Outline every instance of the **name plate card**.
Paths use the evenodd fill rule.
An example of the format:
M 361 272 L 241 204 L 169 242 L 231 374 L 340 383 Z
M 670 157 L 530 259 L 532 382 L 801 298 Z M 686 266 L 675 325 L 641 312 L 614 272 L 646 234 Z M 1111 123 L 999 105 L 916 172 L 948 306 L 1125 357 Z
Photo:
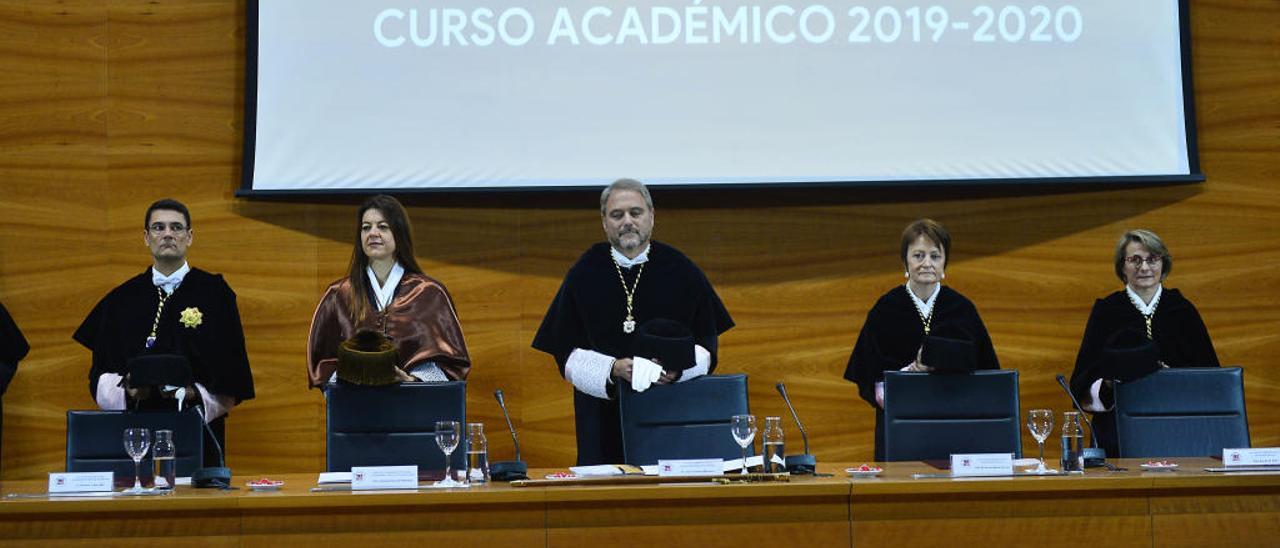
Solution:
M 1243 466 L 1280 466 L 1280 448 L 1247 448 L 1223 449 L 1223 462 L 1226 467 Z
M 107 492 L 113 491 L 113 472 L 102 472 L 60 473 L 49 473 L 48 493 L 74 493 Z
M 1011 476 L 1013 475 L 1013 455 L 1009 453 L 986 453 L 982 454 L 951 454 L 951 473 L 953 477 Z
M 670 460 L 658 460 L 658 475 L 672 477 L 709 476 L 720 476 L 723 472 L 723 461 L 719 459 L 674 459 Z
M 352 491 L 359 490 L 418 489 L 418 467 L 414 464 L 404 466 L 387 466 L 351 467 L 351 487 Z

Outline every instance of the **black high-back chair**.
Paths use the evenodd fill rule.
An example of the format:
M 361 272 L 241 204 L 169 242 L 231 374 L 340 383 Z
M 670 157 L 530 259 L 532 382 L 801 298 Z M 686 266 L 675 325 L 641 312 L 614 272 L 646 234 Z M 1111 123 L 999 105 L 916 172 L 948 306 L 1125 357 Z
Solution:
M 625 386 L 618 390 L 625 462 L 635 465 L 655 465 L 659 459 L 732 458 L 741 457 L 741 449 L 734 441 L 730 431 L 730 419 L 732 415 L 749 413 L 746 374 L 706 376 L 680 383 L 653 386 L 645 392 L 638 393 Z M 754 444 L 749 454 L 755 455 Z
M 1240 367 L 1174 368 L 1163 369 L 1134 381 L 1115 384 L 1115 417 L 1119 457 L 1189 457 L 1220 456 L 1223 448 L 1250 447 L 1250 441 L 1244 395 L 1243 372 Z
M 134 463 L 123 447 L 123 433 L 126 428 L 146 428 L 152 430 L 153 442 L 155 430 L 172 430 L 176 454 L 176 475 L 189 476 L 202 465 L 204 435 L 201 417 L 193 407 L 180 412 L 146 411 L 67 411 L 66 472 L 81 472 L 113 471 L 117 476 L 134 476 Z M 150 456 L 149 452 L 142 468 L 144 477 L 151 476 Z
M 435 439 L 435 421 L 454 420 L 460 423 L 460 441 L 451 458 L 453 469 L 461 469 L 465 460 L 465 388 L 465 380 L 440 383 L 408 383 L 378 387 L 358 386 L 340 382 L 330 383 L 325 388 L 327 407 L 327 471 L 347 471 L 354 466 L 418 465 L 419 470 L 443 470 L 444 456 Z
M 1021 457 L 1021 447 L 1018 372 L 1014 370 L 980 370 L 965 374 L 939 374 L 895 372 L 885 372 L 884 444 L 886 461 L 906 461 L 944 459 L 955 453 L 1012 453 L 1017 457 Z

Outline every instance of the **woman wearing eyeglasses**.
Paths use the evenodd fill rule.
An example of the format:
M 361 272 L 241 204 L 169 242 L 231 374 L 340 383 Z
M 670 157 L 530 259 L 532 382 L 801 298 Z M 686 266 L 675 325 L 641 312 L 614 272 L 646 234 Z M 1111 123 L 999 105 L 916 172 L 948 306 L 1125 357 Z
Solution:
M 1124 233 L 1116 244 L 1114 266 L 1117 277 L 1125 284 L 1124 288 L 1096 301 L 1088 320 L 1071 379 L 1072 391 L 1085 409 L 1095 413 L 1094 425 L 1099 442 L 1111 456 L 1117 454 L 1117 440 L 1110 414 L 1114 404 L 1113 383 L 1131 381 L 1166 367 L 1218 367 L 1219 361 L 1205 325 L 1196 308 L 1176 289 L 1164 288 L 1163 282 L 1172 269 L 1172 257 L 1163 241 L 1152 230 L 1136 229 Z

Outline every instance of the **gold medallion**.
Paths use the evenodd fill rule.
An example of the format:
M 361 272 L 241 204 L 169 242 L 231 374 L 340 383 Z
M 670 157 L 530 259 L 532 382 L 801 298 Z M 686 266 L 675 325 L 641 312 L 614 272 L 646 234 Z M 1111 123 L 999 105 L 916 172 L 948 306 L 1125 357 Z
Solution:
M 623 332 L 629 334 L 635 331 L 636 324 L 633 315 L 633 298 L 643 272 L 645 263 L 640 264 L 636 279 L 630 288 L 628 288 L 619 266 L 616 260 L 614 260 L 615 269 L 618 274 L 626 299 L 626 317 L 622 324 L 622 328 Z

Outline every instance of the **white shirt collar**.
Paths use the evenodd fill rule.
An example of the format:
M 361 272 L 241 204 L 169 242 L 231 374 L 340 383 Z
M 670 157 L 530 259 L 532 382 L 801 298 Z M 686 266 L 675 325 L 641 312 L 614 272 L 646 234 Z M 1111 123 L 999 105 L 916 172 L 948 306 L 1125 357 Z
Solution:
M 937 297 L 940 292 L 941 283 L 935 283 L 933 291 L 927 300 L 922 300 L 913 292 L 908 284 L 903 284 L 906 290 L 920 314 L 926 317 L 930 316 Z
M 371 266 L 366 266 L 366 272 L 375 296 L 376 305 L 379 312 L 383 311 L 391 302 L 394 295 L 395 290 L 404 274 L 405 271 L 401 264 L 397 261 L 393 266 L 387 277 L 385 284 L 379 286 L 376 275 Z
M 647 262 L 649 253 L 651 246 L 646 244 L 646 248 L 638 255 L 634 259 L 628 258 L 611 245 L 610 249 L 613 260 L 622 268 L 630 268 Z
M 1157 286 L 1156 291 L 1150 303 L 1144 303 L 1140 296 L 1128 285 L 1126 285 L 1126 291 L 1130 300 L 1140 313 L 1146 317 L 1154 313 L 1161 298 L 1162 294 L 1162 284 Z
M 185 260 L 183 265 L 171 274 L 167 276 L 160 274 L 153 265 L 152 270 L 152 281 L 155 286 L 162 289 L 167 295 L 173 293 L 181 283 L 190 269 L 189 265 Z

